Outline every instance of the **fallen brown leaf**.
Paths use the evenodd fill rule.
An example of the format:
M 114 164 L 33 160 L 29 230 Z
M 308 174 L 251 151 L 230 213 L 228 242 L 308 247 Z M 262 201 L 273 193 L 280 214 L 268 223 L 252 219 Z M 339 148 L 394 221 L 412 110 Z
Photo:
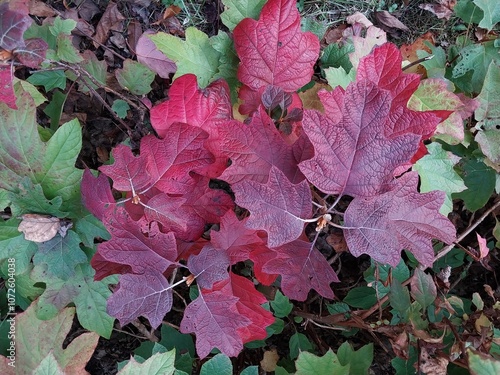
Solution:
M 123 22 L 126 18 L 121 14 L 116 3 L 110 1 L 96 28 L 96 32 L 94 36 L 95 41 L 93 43 L 96 48 L 105 43 L 108 39 L 110 31 L 114 31 L 123 32 Z
M 409 31 L 408 27 L 400 21 L 392 14 L 387 11 L 377 11 L 373 13 L 377 22 L 381 29 L 385 31 L 395 37 L 399 37 L 401 31 Z
M 431 49 L 426 45 L 426 41 L 427 42 L 433 45 L 435 42 L 434 36 L 432 32 L 428 32 L 423 35 L 415 40 L 411 45 L 403 44 L 400 49 L 404 60 L 409 61 L 410 63 L 415 61 L 419 59 L 416 51 L 421 50 L 431 53 Z M 422 65 L 418 64 L 404 70 L 407 73 L 416 73 L 424 75 L 426 73 L 425 69 Z
M 439 18 L 444 18 L 448 21 L 453 13 L 453 9 L 456 4 L 456 0 L 438 0 L 437 3 L 431 3 L 421 4 L 418 6 L 422 9 L 429 11 L 434 14 Z
M 22 220 L 18 227 L 18 231 L 23 232 L 26 240 L 32 241 L 38 243 L 47 241 L 53 238 L 58 232 L 61 227 L 60 220 L 58 218 L 45 215 L 35 214 L 22 214 Z

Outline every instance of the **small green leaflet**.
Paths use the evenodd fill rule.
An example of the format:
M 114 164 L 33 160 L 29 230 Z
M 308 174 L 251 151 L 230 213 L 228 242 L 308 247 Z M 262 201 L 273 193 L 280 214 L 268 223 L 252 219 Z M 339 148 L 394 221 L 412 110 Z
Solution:
M 224 24 L 231 32 L 239 22 L 245 18 L 249 18 L 258 19 L 259 15 L 264 4 L 267 0 L 222 0 L 225 10 L 221 15 L 221 19 Z

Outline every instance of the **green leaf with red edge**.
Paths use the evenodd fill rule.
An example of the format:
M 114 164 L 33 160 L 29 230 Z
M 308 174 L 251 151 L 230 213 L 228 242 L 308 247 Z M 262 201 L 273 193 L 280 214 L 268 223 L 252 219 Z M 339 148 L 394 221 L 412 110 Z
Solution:
M 235 28 L 233 32 L 236 51 L 241 61 L 238 71 L 238 77 L 241 82 L 254 90 L 270 85 L 278 86 L 289 92 L 295 91 L 309 82 L 313 73 L 313 68 L 319 56 L 319 40 L 315 35 L 309 32 L 303 33 L 300 28 L 300 16 L 294 0 L 270 0 L 264 5 L 258 22 L 248 17 L 240 22 Z
M 413 276 L 411 280 L 411 294 L 414 299 L 418 302 L 424 311 L 433 303 L 437 296 L 436 286 L 433 279 L 431 275 L 424 273 L 421 269 L 417 267 Z
M 16 355 L 22 359 L 16 363 L 18 373 L 31 374 L 44 358 L 45 358 L 51 351 L 66 375 L 74 375 L 82 374 L 96 347 L 99 337 L 96 333 L 90 332 L 84 333 L 73 339 L 67 347 L 63 348 L 63 343 L 70 331 L 75 313 L 75 308 L 65 308 L 53 319 L 44 321 L 37 319 L 34 304 L 26 310 L 16 316 L 16 346 L 17 350 Z
M 245 180 L 233 185 L 233 190 L 235 194 L 237 204 L 248 209 L 251 214 L 246 224 L 250 229 L 265 230 L 268 234 L 268 247 L 276 247 L 295 240 L 302 234 L 305 222 L 311 215 L 311 195 L 309 184 L 305 181 L 295 184 L 291 183 L 279 169 L 273 166 L 270 170 L 268 183 L 263 184 L 255 181 Z
M 434 252 L 431 239 L 436 238 L 450 244 L 456 237 L 454 225 L 444 216 L 438 213 L 444 199 L 444 192 L 437 191 L 421 194 L 417 192 L 418 176 L 417 172 L 409 172 L 395 181 L 387 192 L 370 198 L 355 198 L 350 204 L 344 215 L 345 224 L 344 235 L 351 253 L 356 256 L 367 254 L 377 261 L 395 266 L 400 262 L 402 249 L 409 250 L 423 266 L 432 266 L 434 259 Z

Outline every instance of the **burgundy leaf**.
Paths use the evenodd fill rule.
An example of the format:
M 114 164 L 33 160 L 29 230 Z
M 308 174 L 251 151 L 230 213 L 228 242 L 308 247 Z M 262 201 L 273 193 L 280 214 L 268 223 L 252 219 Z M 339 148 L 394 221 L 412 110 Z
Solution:
M 163 78 L 168 79 L 170 74 L 176 72 L 177 68 L 176 63 L 167 58 L 163 53 L 158 50 L 156 46 L 148 36 L 156 33 L 151 30 L 146 30 L 139 38 L 136 45 L 136 50 L 137 60 Z
M 295 91 L 309 82 L 313 73 L 313 67 L 319 57 L 319 40 L 315 35 L 309 32 L 303 33 L 300 29 L 300 15 L 297 9 L 295 0 L 270 0 L 264 6 L 258 21 L 248 18 L 240 22 L 235 28 L 233 32 L 236 51 L 241 61 L 238 71 L 238 78 L 244 84 L 255 90 L 268 85 L 278 86 L 288 92 Z
M 4 102 L 9 108 L 14 109 L 18 109 L 16 102 L 16 98 L 13 86 L 13 67 L 9 64 L 5 65 L 0 63 L 0 86 L 3 90 L 0 90 L 0 102 Z
M 180 77 L 174 81 L 169 91 L 169 99 L 151 109 L 151 121 L 152 125 L 160 137 L 171 136 L 171 132 L 169 129 L 173 123 L 179 122 L 186 123 L 193 126 L 202 128 L 211 136 L 217 127 L 228 120 L 232 119 L 232 105 L 230 99 L 230 91 L 226 82 L 222 80 L 218 80 L 212 83 L 204 89 L 198 88 L 196 75 L 191 74 L 187 74 Z
M 115 200 L 112 194 L 108 179 L 103 173 L 96 177 L 92 174 L 89 169 L 85 169 L 81 184 L 82 201 L 85 207 L 96 217 L 101 220 L 102 220 L 105 213 L 110 207 L 114 207 L 116 204 Z
M 168 282 L 161 272 L 153 270 L 148 270 L 141 274 L 131 274 L 121 275 L 119 281 L 118 288 L 109 298 L 107 304 L 107 310 L 108 314 L 118 319 L 123 326 L 135 320 L 140 316 L 146 317 L 153 328 L 159 327 L 162 322 L 165 315 L 171 310 L 173 301 L 172 292 Z
M 287 178 L 279 169 L 273 166 L 269 173 L 269 179 L 267 183 L 263 184 L 255 181 L 245 180 L 233 185 L 233 190 L 235 194 L 237 204 L 249 210 L 251 214 L 246 224 L 249 228 L 265 230 L 268 234 L 268 247 L 276 247 L 297 239 L 302 233 L 304 225 L 304 220 L 310 218 L 311 212 L 311 194 L 308 183 L 304 181 L 294 185 Z
M 239 312 L 236 306 L 239 298 L 219 290 L 215 290 L 211 291 L 201 290 L 198 298 L 188 305 L 184 312 L 184 316 L 180 325 L 180 331 L 183 333 L 194 333 L 196 336 L 196 351 L 200 358 L 204 358 L 210 353 L 213 348 L 217 348 L 223 353 L 229 356 L 237 356 L 243 348 L 243 340 L 237 331 L 248 326 L 252 323 L 250 319 Z
M 0 48 L 4 49 L 8 51 L 12 51 L 18 48 L 26 46 L 23 37 L 24 32 L 28 29 L 32 22 L 31 18 L 21 10 L 20 11 L 9 9 L 9 2 L 3 2 L 0 6 Z
M 334 113 L 339 112 L 339 106 L 342 102 L 342 118 L 332 119 L 331 115 L 325 116 L 316 111 L 306 110 L 304 116 L 303 127 L 315 149 L 314 157 L 299 164 L 300 169 L 308 179 L 312 183 L 325 193 L 366 197 L 375 195 L 386 189 L 393 177 L 393 170 L 410 160 L 418 148 L 420 136 L 409 134 L 387 138 L 384 134 L 385 119 L 390 116 L 391 96 L 387 91 L 378 88 L 371 82 L 365 80 L 350 84 L 343 94 L 341 87 L 328 94 L 322 94 L 321 99 L 325 107 L 334 108 Z
M 39 38 L 32 38 L 27 40 L 26 39 L 26 44 L 23 48 L 15 50 L 15 54 L 19 61 L 24 65 L 31 68 L 38 68 L 43 61 L 45 60 L 46 52 L 48 48 L 48 44 L 43 40 Z
M 421 135 L 428 139 L 434 132 L 438 124 L 449 116 L 453 111 L 431 111 L 419 112 L 408 109 L 407 106 L 408 101 L 412 95 L 417 89 L 420 83 L 420 76 L 417 74 L 408 74 L 403 72 L 401 68 L 402 64 L 402 54 L 394 44 L 386 43 L 381 46 L 374 48 L 373 52 L 360 60 L 357 72 L 356 81 L 368 80 L 374 83 L 379 87 L 390 92 L 392 98 L 390 114 L 387 118 L 387 122 L 383 132 L 387 136 L 391 136 L 409 133 Z
M 304 178 L 294 162 L 294 151 L 292 146 L 287 145 L 271 119 L 262 108 L 251 117 L 251 123 L 247 125 L 235 120 L 229 122 L 218 130 L 218 138 L 208 142 L 207 147 L 231 159 L 231 165 L 222 174 L 220 178 L 232 184 L 245 180 L 250 180 L 263 183 L 267 182 L 270 169 L 274 166 L 281 170 L 292 182 L 301 182 Z
M 251 251 L 265 246 L 265 242 L 258 236 L 256 231 L 252 229 L 248 229 L 245 225 L 248 219 L 248 218 L 239 221 L 233 211 L 227 211 L 225 215 L 221 218 L 220 231 L 211 231 L 211 242 L 216 248 L 225 250 L 229 256 L 231 264 L 248 259 Z
M 280 274 L 282 276 L 281 285 L 284 294 L 293 299 L 300 301 L 306 301 L 309 290 L 314 289 L 325 298 L 334 298 L 334 294 L 329 283 L 340 281 L 330 265 L 325 258 L 311 243 L 300 240 L 297 240 L 288 244 L 271 249 L 277 253 L 277 256 L 266 263 L 263 268 L 264 272 Z
M 176 264 L 177 250 L 175 239 L 172 233 L 164 233 L 160 232 L 156 224 L 152 223 L 147 235 L 141 230 L 142 222 L 133 221 L 128 214 L 121 206 L 115 210 L 107 213 L 104 218 L 104 222 L 112 238 L 108 241 L 98 245 L 99 261 L 106 260 L 116 264 L 120 264 L 130 266 L 133 273 L 141 274 L 148 270 L 155 270 L 161 273 L 165 272 L 169 266 Z M 106 272 L 104 275 L 100 273 L 99 278 L 112 274 Z
M 422 194 L 417 191 L 418 177 L 417 172 L 410 172 L 395 181 L 388 192 L 369 198 L 355 198 L 350 204 L 345 213 L 345 226 L 344 235 L 351 253 L 356 256 L 367 254 L 377 261 L 395 266 L 400 262 L 402 249 L 410 250 L 421 264 L 428 267 L 432 266 L 434 255 L 432 239 L 439 239 L 449 244 L 455 240 L 455 228 L 447 218 L 438 212 L 444 200 L 445 193 L 440 190 Z
M 224 280 L 229 277 L 228 268 L 230 264 L 228 254 L 223 250 L 219 250 L 210 244 L 206 244 L 199 254 L 190 256 L 187 263 L 187 266 L 192 274 L 196 277 L 197 283 L 201 288 L 207 289 L 211 289 L 215 282 Z
M 270 285 L 276 280 L 279 275 L 272 273 L 264 272 L 263 269 L 264 266 L 267 262 L 276 257 L 276 252 L 273 251 L 266 247 L 261 247 L 256 249 L 251 252 L 249 257 L 253 264 L 254 275 L 259 282 L 264 285 Z
M 161 224 L 164 232 L 182 232 L 188 230 L 188 225 L 186 212 L 180 207 L 185 203 L 186 199 L 179 197 L 171 197 L 163 193 L 155 195 L 144 204 L 144 210 L 145 218 L 149 221 L 156 221 Z

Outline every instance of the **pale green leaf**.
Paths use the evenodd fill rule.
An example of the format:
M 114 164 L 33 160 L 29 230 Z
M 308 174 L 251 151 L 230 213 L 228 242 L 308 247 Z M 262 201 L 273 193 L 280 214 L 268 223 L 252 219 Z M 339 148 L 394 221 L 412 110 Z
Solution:
M 483 87 L 477 99 L 480 104 L 475 113 L 475 117 L 478 122 L 476 126 L 478 130 L 475 138 L 480 146 L 483 153 L 494 163 L 500 164 L 500 74 L 500 63 L 491 62 L 488 68 Z
M 61 34 L 63 34 L 70 35 L 72 30 L 76 27 L 77 23 L 77 22 L 71 19 L 67 19 L 63 20 L 61 17 L 57 16 L 53 21 L 53 25 L 49 26 L 49 29 L 52 34 L 53 35 L 57 37 Z
M 206 87 L 213 79 L 219 71 L 219 60 L 221 55 L 211 44 L 207 35 L 194 27 L 190 27 L 185 30 L 186 40 L 184 41 L 177 37 L 164 33 L 159 33 L 149 36 L 159 50 L 163 53 L 170 59 L 175 62 L 178 68 L 173 79 L 175 79 L 182 75 L 190 73 L 195 74 L 198 78 L 198 84 L 202 87 Z
M 423 193 L 435 190 L 440 190 L 446 192 L 445 200 L 440 211 L 445 216 L 453 210 L 452 197 L 452 193 L 461 192 L 467 188 L 462 179 L 454 169 L 454 166 L 459 162 L 460 158 L 447 151 L 443 150 L 441 144 L 434 142 L 426 146 L 429 154 L 418 160 L 413 167 L 419 174 L 421 183 L 419 191 Z
M 423 310 L 425 311 L 427 307 L 433 303 L 436 298 L 437 294 L 436 286 L 433 279 L 431 275 L 424 273 L 420 268 L 416 268 L 413 276 L 411 280 L 411 294 L 415 300 L 419 303 Z
M 64 373 L 59 365 L 52 352 L 48 352 L 50 353 L 42 360 L 33 373 L 33 375 L 64 375 Z
M 347 73 L 343 67 L 337 67 L 339 68 L 331 67 L 324 71 L 328 84 L 333 88 L 340 86 L 345 89 L 349 84 L 355 80 L 356 72 L 353 68 Z
M 84 61 L 80 65 L 83 69 L 91 75 L 93 79 L 103 86 L 106 86 L 107 70 L 107 63 L 103 60 L 99 61 L 93 52 L 86 50 L 82 54 Z M 98 87 L 90 78 L 83 74 L 80 78 L 85 83 L 79 85 L 79 90 L 85 93 L 90 91 L 88 87 L 92 87 L 95 91 Z
M 59 59 L 66 62 L 71 63 L 78 63 L 84 60 L 83 59 L 78 50 L 74 47 L 71 38 L 67 35 L 62 34 L 57 37 L 57 48 L 56 52 Z
M 133 357 L 131 359 L 126 366 L 121 369 L 116 375 L 134 375 L 138 374 L 157 375 L 170 375 L 174 373 L 175 369 L 174 365 L 175 359 L 175 349 L 167 352 L 161 353 L 157 353 L 152 356 L 142 363 L 137 362 Z
M 221 15 L 221 19 L 224 25 L 231 31 L 235 28 L 237 24 L 241 22 L 245 18 L 249 18 L 258 19 L 260 13 L 263 6 L 266 2 L 266 0 L 221 0 L 224 5 L 224 11 Z
M 496 1 L 488 0 L 474 0 L 474 4 L 478 6 L 479 8 L 483 10 L 484 14 L 483 18 L 480 22 L 478 26 L 482 28 L 487 29 L 488 31 L 492 30 L 496 23 L 500 22 L 500 2 Z
M 474 351 L 469 347 L 467 351 L 469 365 L 469 369 L 472 375 L 498 375 L 500 372 L 500 361 L 492 358 L 492 357 L 479 352 Z
M 128 59 L 124 61 L 123 68 L 115 71 L 115 75 L 120 85 L 125 88 L 133 94 L 138 95 L 145 95 L 151 91 L 151 83 L 154 81 L 155 73 L 145 66 L 135 61 Z
M 39 92 L 37 88 L 32 84 L 27 81 L 23 80 L 20 80 L 15 77 L 14 78 L 14 82 L 15 84 L 19 83 L 22 87 L 22 89 L 30 94 L 34 101 L 35 102 L 35 106 L 37 107 L 41 104 L 47 101 L 47 100 L 43 94 Z
M 342 366 L 336 354 L 330 349 L 324 356 L 320 357 L 308 352 L 301 352 L 298 357 L 295 363 L 297 370 L 296 375 L 310 375 L 325 374 L 348 375 L 350 374 L 350 365 Z

